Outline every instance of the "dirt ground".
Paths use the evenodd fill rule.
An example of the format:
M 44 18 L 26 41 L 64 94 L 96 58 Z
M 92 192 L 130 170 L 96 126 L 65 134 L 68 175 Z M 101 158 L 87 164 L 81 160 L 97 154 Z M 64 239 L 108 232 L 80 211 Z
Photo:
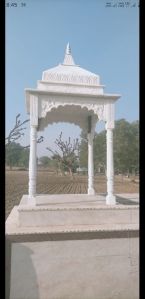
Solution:
M 40 171 L 39 170 L 37 178 L 37 194 L 60 194 L 65 193 L 74 194 L 78 193 L 84 194 L 82 193 L 87 193 L 87 176 L 74 175 L 73 179 L 69 175 L 65 176 L 57 176 L 53 174 L 49 174 L 48 172 Z M 6 171 L 6 204 L 5 208 L 6 212 L 6 219 L 14 206 L 19 204 L 23 194 L 28 194 L 28 171 Z M 130 178 L 119 176 L 115 176 L 115 180 L 114 189 L 115 193 L 139 193 L 139 183 L 138 178 L 132 177 L 134 178 Z M 96 193 L 106 193 L 106 177 L 102 175 L 96 175 L 94 180 L 94 184 Z

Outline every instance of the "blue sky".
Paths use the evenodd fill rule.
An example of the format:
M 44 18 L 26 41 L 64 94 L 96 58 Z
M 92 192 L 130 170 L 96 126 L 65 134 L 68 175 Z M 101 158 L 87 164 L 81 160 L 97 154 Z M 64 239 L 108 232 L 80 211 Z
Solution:
M 139 14 L 138 7 L 119 8 L 113 8 L 105 7 L 108 0 L 16 0 L 17 7 L 7 7 L 6 10 L 6 135 L 14 124 L 16 115 L 20 112 L 22 121 L 27 118 L 24 93 L 24 88 L 36 88 L 37 80 L 41 80 L 43 71 L 63 62 L 65 48 L 68 40 L 70 43 L 75 63 L 88 70 L 100 75 L 101 80 L 101 84 L 105 85 L 105 92 L 110 93 L 120 93 L 122 96 L 116 104 L 116 119 L 124 118 L 131 122 L 135 120 L 139 119 Z M 45 142 L 38 146 L 38 155 L 46 154 L 45 145 L 53 146 L 53 142 L 61 130 L 66 138 L 70 135 L 74 138 L 79 136 L 80 132 L 79 128 L 75 126 L 67 124 L 59 124 L 48 127 L 44 132 Z M 29 130 L 21 143 L 29 143 Z M 27 5 L 23 8 L 19 5 L 23 2 Z M 10 0 L 9 3 L 14 2 Z

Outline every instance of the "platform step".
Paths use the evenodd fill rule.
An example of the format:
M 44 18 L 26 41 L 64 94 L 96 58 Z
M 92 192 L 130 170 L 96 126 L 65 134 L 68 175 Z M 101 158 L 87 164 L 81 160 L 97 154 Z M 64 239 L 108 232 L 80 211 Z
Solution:
M 40 195 L 37 199 L 37 205 L 32 205 L 28 204 L 28 199 L 25 195 L 22 200 L 18 208 L 18 225 L 21 227 L 34 227 L 57 226 L 69 226 L 73 225 L 73 227 L 76 225 L 99 225 L 122 224 L 138 224 L 139 220 L 139 205 L 125 205 L 119 204 L 111 206 L 106 205 L 103 199 L 96 200 L 96 197 L 90 197 L 82 195 L 64 196 L 57 195 L 49 196 L 51 195 L 45 197 Z

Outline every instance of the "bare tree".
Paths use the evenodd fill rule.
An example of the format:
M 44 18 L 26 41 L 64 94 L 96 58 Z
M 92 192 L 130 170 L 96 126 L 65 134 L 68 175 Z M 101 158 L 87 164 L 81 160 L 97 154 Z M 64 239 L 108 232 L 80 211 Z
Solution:
M 46 149 L 50 151 L 53 154 L 52 159 L 58 162 L 58 167 L 62 170 L 68 170 L 71 176 L 73 174 L 74 170 L 78 165 L 78 161 L 79 143 L 78 138 L 74 139 L 72 143 L 71 140 L 70 136 L 68 140 L 69 141 L 63 141 L 62 136 L 62 131 L 59 136 L 55 141 L 56 146 L 58 147 L 59 151 L 55 150 L 50 149 L 52 148 L 47 147 Z
M 24 130 L 28 129 L 27 128 L 22 126 L 30 121 L 29 119 L 24 120 L 26 121 L 21 122 L 20 118 L 20 114 L 19 113 L 16 117 L 15 124 L 13 128 L 9 133 L 7 137 L 5 138 L 6 144 L 7 145 L 8 145 L 13 142 L 17 141 L 20 137 L 24 136 Z M 39 143 L 43 142 L 44 138 L 45 137 L 41 136 L 37 139 L 37 143 Z M 31 146 L 29 145 L 25 146 L 22 147 L 24 148 L 28 148 Z
M 17 140 L 22 136 L 24 136 L 24 132 L 23 131 L 27 128 L 25 127 L 21 127 L 25 124 L 30 120 L 28 119 L 22 122 L 21 121 L 19 118 L 20 118 L 20 114 L 19 113 L 16 117 L 16 119 L 15 124 L 13 128 L 9 133 L 5 140 L 6 140 L 6 144 L 10 144 L 11 142 L 15 142 Z

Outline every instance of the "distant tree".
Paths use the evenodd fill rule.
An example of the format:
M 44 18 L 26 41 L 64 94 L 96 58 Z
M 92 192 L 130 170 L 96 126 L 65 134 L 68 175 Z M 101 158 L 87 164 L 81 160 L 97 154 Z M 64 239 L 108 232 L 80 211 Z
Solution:
M 62 131 L 59 136 L 55 141 L 56 147 L 57 145 L 58 150 L 53 151 L 51 148 L 48 147 L 45 149 L 50 150 L 48 151 L 52 153 L 52 160 L 56 162 L 59 169 L 60 169 L 63 171 L 69 171 L 70 175 L 72 175 L 76 170 L 78 166 L 78 160 L 79 154 L 78 156 L 79 148 L 79 144 L 78 139 L 74 139 L 72 143 L 70 136 L 67 142 L 62 139 Z
M 27 148 L 22 148 L 21 155 L 18 163 L 19 165 L 20 166 L 26 168 L 28 168 L 29 164 L 29 149 Z
M 113 143 L 114 145 L 114 168 L 116 173 L 120 173 L 125 174 L 135 173 L 139 171 L 139 122 L 137 121 L 130 123 L 124 119 L 120 119 L 115 122 L 114 137 Z M 104 173 L 106 170 L 106 131 L 104 130 L 99 133 L 95 133 L 94 140 L 94 162 L 95 172 L 100 167 L 104 169 Z M 82 133 L 81 135 L 80 150 L 80 163 L 81 167 L 87 167 L 88 161 L 88 143 L 86 134 Z
M 107 132 L 103 131 L 99 133 L 95 133 L 94 140 L 94 166 L 95 172 L 98 172 L 100 168 L 105 174 L 106 172 L 106 133 Z
M 10 167 L 11 170 L 13 166 L 19 166 L 19 161 L 21 157 L 22 147 L 19 143 L 11 142 L 11 143 L 6 145 L 6 165 Z
M 50 166 L 51 162 L 51 159 L 50 158 L 46 156 L 43 156 L 39 158 L 39 161 L 43 167 L 47 167 Z
M 11 170 L 13 166 L 14 166 L 27 168 L 29 164 L 29 149 L 26 148 L 26 149 L 18 143 L 12 142 L 11 143 L 6 145 L 6 165 L 10 167 Z
M 99 133 L 95 133 L 94 137 L 94 141 L 93 145 L 94 149 L 94 166 L 95 172 L 98 171 L 98 168 L 102 168 L 105 173 L 106 165 L 106 140 L 105 131 L 103 131 Z M 79 150 L 80 154 L 80 166 L 83 167 L 88 167 L 88 144 L 87 133 L 86 135 L 83 131 L 81 134 L 81 141 Z
M 79 155 L 80 167 L 86 167 L 87 169 L 88 165 L 88 143 L 87 134 L 83 131 L 82 130 L 80 137 L 81 137 L 81 141 L 79 145 Z
M 116 170 L 121 173 L 126 173 L 128 174 L 137 172 L 139 169 L 139 123 L 138 121 L 131 123 L 130 123 L 124 119 L 121 119 L 117 121 L 116 122 L 114 133 L 114 165 Z

